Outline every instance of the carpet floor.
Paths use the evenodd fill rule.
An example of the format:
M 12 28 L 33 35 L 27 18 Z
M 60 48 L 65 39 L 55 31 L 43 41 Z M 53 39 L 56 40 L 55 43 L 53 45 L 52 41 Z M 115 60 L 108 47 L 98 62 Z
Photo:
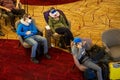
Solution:
M 40 62 L 39 64 L 35 64 L 30 61 L 30 49 L 26 49 L 23 47 L 22 46 L 18 47 L 19 41 L 17 40 L 6 40 L 0 39 L 0 80 L 83 80 L 83 77 L 82 72 L 81 72 L 75 67 L 73 70 L 72 68 L 74 64 L 73 59 L 71 54 L 56 48 L 53 48 L 49 49 L 49 54 L 51 55 L 52 59 L 49 60 L 44 57 L 45 56 L 40 57 Z

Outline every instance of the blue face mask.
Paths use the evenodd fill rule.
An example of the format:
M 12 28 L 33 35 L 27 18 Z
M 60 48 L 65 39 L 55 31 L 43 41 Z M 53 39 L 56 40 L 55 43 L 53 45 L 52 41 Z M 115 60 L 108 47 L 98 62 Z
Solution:
M 52 12 L 51 13 L 53 14 L 57 11 L 54 9 L 50 11 Z

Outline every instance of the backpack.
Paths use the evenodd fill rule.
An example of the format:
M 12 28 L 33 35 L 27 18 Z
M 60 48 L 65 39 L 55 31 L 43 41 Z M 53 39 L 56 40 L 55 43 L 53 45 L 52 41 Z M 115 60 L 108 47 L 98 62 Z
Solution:
M 99 62 L 103 57 L 104 59 L 104 57 L 106 53 L 104 48 L 99 46 L 95 44 L 95 45 L 92 46 L 90 50 L 86 50 L 87 54 L 95 63 Z
M 97 80 L 96 74 L 94 70 L 90 68 L 86 69 L 88 70 L 85 70 L 84 74 L 85 80 Z

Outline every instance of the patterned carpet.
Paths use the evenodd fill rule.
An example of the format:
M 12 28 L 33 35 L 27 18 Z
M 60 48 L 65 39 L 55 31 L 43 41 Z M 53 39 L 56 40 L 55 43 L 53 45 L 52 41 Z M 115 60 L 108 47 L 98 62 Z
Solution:
M 74 64 L 73 61 L 73 59 L 70 53 L 65 52 L 59 49 L 53 48 L 49 49 L 49 54 L 51 55 L 52 59 L 49 60 L 47 59 L 43 56 L 40 57 L 40 62 L 39 64 L 35 64 L 30 61 L 30 49 L 25 49 L 24 47 L 20 46 L 18 46 L 19 42 L 18 40 L 12 40 L 0 39 L 0 80 L 83 80 L 82 73 L 75 67 L 73 70 L 72 68 Z

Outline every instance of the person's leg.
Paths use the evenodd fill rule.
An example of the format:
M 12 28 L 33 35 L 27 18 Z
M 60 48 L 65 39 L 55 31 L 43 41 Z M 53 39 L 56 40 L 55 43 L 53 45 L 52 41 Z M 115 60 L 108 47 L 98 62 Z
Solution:
M 58 28 L 55 30 L 57 33 L 65 36 L 65 41 L 66 45 L 70 46 L 70 40 L 73 40 L 73 36 L 71 32 L 68 28 L 63 27 L 59 27 L 61 28 Z
M 68 46 L 70 46 L 70 41 L 74 40 L 73 39 L 73 35 L 69 29 L 68 28 L 64 28 L 65 30 L 65 34 L 64 32 L 65 36 L 66 44 Z
M 87 67 L 97 71 L 97 74 L 98 80 L 103 80 L 102 74 L 102 70 L 101 69 L 98 65 L 94 63 L 90 60 L 88 60 L 84 62 L 83 65 L 85 65 Z
M 5 13 L 9 16 L 12 27 L 12 30 L 15 31 L 16 30 L 15 27 L 15 18 L 13 13 L 11 12 L 7 12 Z
M 32 45 L 31 58 L 34 63 L 38 63 L 40 62 L 36 60 L 36 52 L 38 44 L 37 41 L 35 41 L 33 37 L 30 37 L 24 40 L 29 44 Z
M 46 38 L 39 35 L 35 35 L 34 38 L 36 41 L 39 41 L 43 43 L 44 47 L 44 54 L 46 57 L 46 58 L 50 59 L 51 58 L 48 54 L 48 48 L 47 39 Z

